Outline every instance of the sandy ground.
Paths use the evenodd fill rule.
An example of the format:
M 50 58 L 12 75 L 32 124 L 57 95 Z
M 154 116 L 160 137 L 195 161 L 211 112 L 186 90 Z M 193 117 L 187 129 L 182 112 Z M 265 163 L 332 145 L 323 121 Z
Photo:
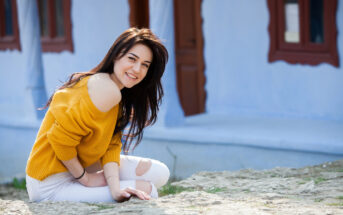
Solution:
M 144 201 L 133 198 L 126 202 L 118 204 L 99 203 L 93 204 L 85 203 L 55 202 L 33 203 L 29 201 L 25 191 L 2 185 L 0 187 L 0 214 L 40 214 L 44 215 L 55 214 L 144 214 L 256 214 L 260 215 L 267 214 L 302 214 L 310 215 L 314 214 L 323 215 L 343 214 L 343 160 L 298 169 L 284 168 L 275 168 L 270 170 L 258 171 L 249 169 L 232 172 L 200 172 L 184 180 L 171 184 L 182 188 L 186 191 L 172 195 L 168 195 L 149 201 Z

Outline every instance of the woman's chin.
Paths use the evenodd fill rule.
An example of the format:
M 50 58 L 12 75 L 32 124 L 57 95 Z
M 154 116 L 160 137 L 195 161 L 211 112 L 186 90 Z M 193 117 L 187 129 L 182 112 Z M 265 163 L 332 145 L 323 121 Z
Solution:
M 128 84 L 124 85 L 124 88 L 131 88 L 135 86 L 137 84 Z
M 131 88 L 137 85 L 138 84 L 140 83 L 138 82 L 130 82 L 132 83 L 128 83 L 124 84 L 124 87 L 127 88 Z

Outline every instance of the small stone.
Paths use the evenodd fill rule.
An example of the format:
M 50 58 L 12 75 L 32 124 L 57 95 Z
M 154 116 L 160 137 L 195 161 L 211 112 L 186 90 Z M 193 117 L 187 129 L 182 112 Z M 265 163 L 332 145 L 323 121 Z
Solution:
M 212 205 L 217 205 L 222 204 L 222 202 L 217 200 L 217 201 L 212 202 Z
M 297 188 L 298 193 L 312 193 L 314 192 L 315 184 L 313 180 L 300 186 L 299 186 L 298 190 Z

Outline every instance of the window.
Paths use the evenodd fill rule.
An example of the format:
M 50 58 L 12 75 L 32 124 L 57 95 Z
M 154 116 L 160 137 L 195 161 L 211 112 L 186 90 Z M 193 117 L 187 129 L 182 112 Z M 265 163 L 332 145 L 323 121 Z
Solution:
M 0 50 L 4 50 L 8 49 L 15 50 L 13 49 L 21 50 L 20 46 L 19 35 L 18 25 L 17 18 L 17 11 L 16 0 L 1 0 L 0 3 Z
M 43 52 L 60 52 L 66 50 L 73 52 L 73 46 L 71 32 L 71 21 L 70 17 L 71 9 L 71 4 L 70 0 L 37 0 L 38 10 L 39 10 L 40 32 Z
M 270 39 L 269 62 L 273 62 L 279 60 L 283 60 L 290 63 L 297 63 L 315 65 L 322 63 L 328 63 L 338 67 L 339 65 L 336 38 L 337 40 L 336 19 L 337 0 L 268 0 L 268 4 L 270 15 L 269 31 Z

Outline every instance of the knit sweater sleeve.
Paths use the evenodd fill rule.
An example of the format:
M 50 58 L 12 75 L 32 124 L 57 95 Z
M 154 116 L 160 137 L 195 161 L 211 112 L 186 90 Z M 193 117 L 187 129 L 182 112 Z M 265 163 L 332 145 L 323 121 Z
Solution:
M 101 157 L 101 162 L 102 166 L 109 162 L 116 162 L 118 165 L 119 167 L 120 163 L 120 155 L 122 144 L 121 140 L 122 136 L 122 132 L 118 132 L 112 139 L 106 152 L 102 158 Z
M 82 137 L 86 136 L 91 131 L 86 123 L 87 121 L 91 120 L 91 114 L 85 105 L 81 100 L 75 101 L 70 104 L 70 103 L 64 101 L 65 97 L 55 94 L 52 102 L 49 109 L 55 120 L 53 124 L 47 133 L 47 138 L 53 149 L 56 155 L 59 160 L 69 160 L 75 157 L 77 154 L 76 146 L 80 143 Z

